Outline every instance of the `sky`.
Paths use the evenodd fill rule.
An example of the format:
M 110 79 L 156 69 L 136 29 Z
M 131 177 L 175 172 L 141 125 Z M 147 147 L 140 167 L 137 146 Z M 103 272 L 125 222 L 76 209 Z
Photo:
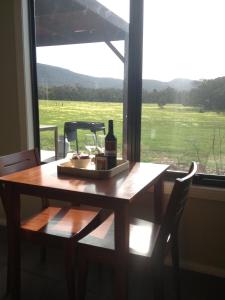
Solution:
M 143 61 L 143 78 L 167 81 L 177 78 L 202 79 L 209 79 L 219 77 L 225 75 L 225 41 L 224 36 L 225 20 L 224 16 L 225 6 L 225 0 L 144 0 L 144 28 Z M 37 47 L 37 62 L 62 67 L 78 73 L 94 76 L 101 77 L 123 78 L 123 64 L 109 48 L 103 43 L 44 47 Z M 129 0 L 97 0 L 125 20 L 129 22 Z M 123 53 L 124 42 L 114 42 L 114 45 Z

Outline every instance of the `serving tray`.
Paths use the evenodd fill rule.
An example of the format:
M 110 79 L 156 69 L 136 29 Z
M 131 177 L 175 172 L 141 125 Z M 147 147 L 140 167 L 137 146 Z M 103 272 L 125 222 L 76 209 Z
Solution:
M 95 170 L 95 164 L 90 163 L 87 168 L 77 168 L 69 161 L 64 162 L 57 165 L 57 169 L 58 175 L 70 175 L 76 177 L 81 177 L 99 179 L 103 179 L 110 178 L 128 169 L 129 167 L 129 161 L 125 160 L 117 160 L 117 166 L 111 169 L 107 170 Z

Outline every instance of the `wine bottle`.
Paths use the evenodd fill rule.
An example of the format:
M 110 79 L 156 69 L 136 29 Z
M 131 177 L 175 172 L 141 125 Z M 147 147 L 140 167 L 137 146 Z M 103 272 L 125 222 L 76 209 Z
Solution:
M 107 157 L 107 161 L 108 169 L 110 169 L 116 166 L 117 164 L 117 140 L 114 134 L 113 127 L 113 120 L 109 120 L 108 123 L 108 133 L 105 138 L 105 156 Z

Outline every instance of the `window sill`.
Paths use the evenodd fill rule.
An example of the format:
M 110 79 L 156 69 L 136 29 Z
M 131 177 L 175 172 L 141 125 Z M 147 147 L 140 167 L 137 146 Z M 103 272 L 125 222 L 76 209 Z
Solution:
M 207 174 L 199 173 L 195 175 L 193 179 L 193 184 L 196 185 L 209 187 L 220 188 L 224 189 L 225 185 L 225 176 L 223 175 L 213 175 Z M 164 178 L 165 181 L 175 181 L 176 178 L 180 178 L 184 177 L 187 173 L 179 171 L 168 170 L 165 175 Z

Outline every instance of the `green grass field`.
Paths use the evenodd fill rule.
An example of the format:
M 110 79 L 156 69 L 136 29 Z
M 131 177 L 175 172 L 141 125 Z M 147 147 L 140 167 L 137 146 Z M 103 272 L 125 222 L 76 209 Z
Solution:
M 173 169 L 186 169 L 192 159 L 198 161 L 202 172 L 225 174 L 225 114 L 213 112 L 200 112 L 195 108 L 178 105 L 166 105 L 162 110 L 158 105 L 150 104 L 143 104 L 142 115 L 141 161 L 164 162 L 169 163 Z M 96 121 L 103 122 L 107 125 L 108 119 L 113 119 L 115 124 L 115 131 L 118 141 L 118 152 L 121 156 L 122 134 L 122 103 L 93 102 L 67 101 L 55 101 L 39 100 L 40 124 L 48 125 L 57 125 L 59 129 L 59 135 L 63 135 L 63 126 L 65 121 Z M 53 149 L 53 142 L 52 133 L 48 132 L 41 132 L 41 149 Z M 79 130 L 79 145 L 84 148 L 83 140 L 84 134 L 88 131 Z

